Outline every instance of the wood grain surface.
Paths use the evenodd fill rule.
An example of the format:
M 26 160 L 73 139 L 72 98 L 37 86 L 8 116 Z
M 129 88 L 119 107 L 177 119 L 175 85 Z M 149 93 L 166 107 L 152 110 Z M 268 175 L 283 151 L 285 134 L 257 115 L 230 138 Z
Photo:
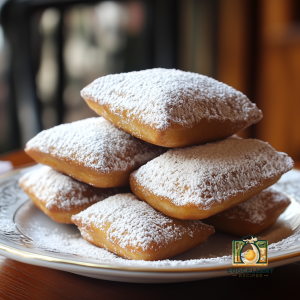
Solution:
M 62 299 L 153 299 L 220 299 L 227 298 L 226 295 L 230 298 L 234 295 L 243 299 L 253 299 L 254 296 L 259 298 L 278 299 L 283 296 L 282 300 L 297 295 L 298 289 L 300 270 L 300 265 L 297 263 L 277 268 L 267 277 L 252 278 L 226 277 L 183 283 L 155 284 L 139 284 L 116 282 L 94 279 L 56 270 L 24 264 L 0 256 L 0 299 L 47 299 L 51 300 Z M 250 290 L 252 295 L 249 295 Z
M 139 284 L 116 282 L 94 279 L 56 270 L 25 264 L 0 256 L 0 299 L 25 299 L 44 299 L 48 300 L 65 299 L 150 299 L 216 299 L 231 298 L 252 299 L 255 297 L 273 299 L 293 297 L 297 297 L 300 274 L 300 263 L 296 263 L 276 268 L 273 273 L 266 277 L 242 278 L 235 276 L 224 277 L 184 283 L 156 284 Z M 18 151 L 4 156 L 0 156 L 0 160 L 9 160 L 13 161 L 16 168 L 21 165 L 30 163 L 30 160 L 23 151 Z M 296 167 L 300 167 L 298 162 Z

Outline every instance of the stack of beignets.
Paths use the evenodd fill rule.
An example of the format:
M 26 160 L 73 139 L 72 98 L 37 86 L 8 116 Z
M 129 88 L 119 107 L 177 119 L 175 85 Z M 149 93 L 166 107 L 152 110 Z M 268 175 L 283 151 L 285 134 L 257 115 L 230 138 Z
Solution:
M 26 144 L 26 152 L 38 162 L 49 166 L 65 174 L 55 173 L 57 178 L 64 178 L 61 184 L 40 180 L 40 186 L 34 184 L 38 176 L 20 180 L 20 184 L 38 206 L 56 221 L 51 209 L 71 207 L 71 203 L 84 203 L 89 207 L 78 213 L 70 209 L 66 218 L 76 224 L 86 240 L 126 258 L 134 259 L 155 260 L 168 258 L 203 243 L 214 231 L 213 227 L 202 223 L 206 221 L 221 230 L 236 234 L 256 234 L 272 225 L 289 204 L 289 199 L 277 192 L 266 189 L 280 179 L 282 175 L 293 167 L 293 161 L 286 154 L 275 151 L 270 145 L 258 140 L 236 138 L 231 136 L 261 119 L 263 114 L 245 95 L 226 85 L 206 76 L 178 70 L 154 69 L 135 72 L 105 76 L 96 80 L 82 90 L 81 94 L 89 106 L 104 118 L 94 118 L 58 126 L 40 133 Z M 109 193 L 109 188 L 129 185 L 134 194 L 119 194 L 115 189 Z M 81 200 L 83 186 L 94 200 Z M 62 192 L 64 181 L 77 188 Z M 51 186 L 55 186 L 57 196 L 50 194 Z M 178 149 L 168 149 L 162 147 L 172 147 Z

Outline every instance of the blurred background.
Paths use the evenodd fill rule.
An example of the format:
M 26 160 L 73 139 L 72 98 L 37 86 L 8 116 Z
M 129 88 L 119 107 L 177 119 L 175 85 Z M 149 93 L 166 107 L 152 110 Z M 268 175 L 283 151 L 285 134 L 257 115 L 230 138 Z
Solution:
M 31 0 L 0 0 L 0 154 L 23 147 L 27 141 L 40 131 L 56 125 L 90 117 L 95 115 L 80 97 L 80 90 L 96 78 L 109 74 L 138 70 L 156 67 L 175 68 L 204 74 L 226 83 L 243 92 L 262 109 L 264 116 L 262 121 L 239 134 L 244 137 L 255 137 L 269 142 L 275 149 L 286 152 L 296 160 L 300 159 L 300 0 L 151 0 L 119 1 Z

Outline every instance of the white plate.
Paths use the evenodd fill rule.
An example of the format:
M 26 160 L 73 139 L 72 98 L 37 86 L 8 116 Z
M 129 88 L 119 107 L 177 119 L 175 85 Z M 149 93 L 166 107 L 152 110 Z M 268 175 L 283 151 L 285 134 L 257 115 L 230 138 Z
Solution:
M 70 272 L 90 277 L 108 280 L 141 283 L 181 282 L 229 275 L 227 269 L 232 268 L 231 259 L 231 251 L 232 240 L 242 238 L 235 236 L 218 232 L 211 236 L 206 243 L 171 259 L 157 262 L 132 261 L 121 258 L 105 250 L 89 244 L 81 238 L 78 230 L 75 225 L 65 225 L 54 222 L 35 207 L 28 197 L 19 187 L 18 180 L 22 174 L 33 168 L 28 168 L 11 173 L 0 178 L 0 254 L 15 260 L 31 264 Z M 300 171 L 292 170 L 284 176 L 274 187 L 288 194 L 292 203 L 272 227 L 258 236 L 269 241 L 269 268 L 295 262 L 300 260 Z

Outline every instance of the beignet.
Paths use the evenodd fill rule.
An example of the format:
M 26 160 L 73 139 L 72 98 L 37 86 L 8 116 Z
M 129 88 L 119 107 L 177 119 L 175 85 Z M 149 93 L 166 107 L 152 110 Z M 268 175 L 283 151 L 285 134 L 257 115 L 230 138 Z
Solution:
M 104 117 L 118 127 L 143 140 L 154 144 L 166 147 L 181 147 L 215 141 L 229 136 L 259 121 L 262 117 L 262 113 L 244 94 L 225 84 L 211 78 L 199 74 L 177 70 L 163 69 L 159 68 L 134 72 L 103 76 L 97 79 L 81 91 L 82 96 L 92 110 Z
M 72 215 L 77 214 L 88 207 L 112 195 L 122 192 L 126 188 L 110 188 L 106 189 L 96 188 L 76 180 L 54 170 L 48 166 L 44 166 L 39 169 L 29 172 L 25 174 L 19 179 L 19 183 L 22 188 L 28 195 L 38 208 L 39 208 L 46 214 L 55 221 L 68 224 L 72 223 L 71 218 Z
M 168 258 L 183 252 L 196 246 L 204 242 L 210 235 L 214 233 L 214 228 L 199 221 L 184 221 L 175 219 L 168 217 L 157 211 L 145 202 L 139 200 L 132 194 L 119 194 L 110 197 L 90 207 L 84 211 L 72 217 L 72 221 L 78 226 L 84 239 L 91 243 L 115 253 L 126 258 L 140 260 L 159 260 Z
M 186 148 L 170 150 L 149 162 L 132 173 L 130 177 L 131 189 L 137 197 L 147 202 L 156 209 L 171 217 L 182 219 L 205 219 L 220 212 L 249 199 L 257 193 L 273 184 L 280 179 L 281 175 L 293 168 L 293 160 L 284 153 L 277 152 L 267 143 L 253 139 L 245 139 L 229 138 L 218 142 Z
M 94 186 L 103 188 L 124 186 L 129 185 L 129 176 L 132 171 L 148 161 L 163 153 L 164 148 L 158 147 L 142 141 L 119 129 L 103 118 L 91 118 L 67 124 L 60 125 L 50 129 L 43 131 L 28 142 L 25 149 L 26 153 L 38 162 L 51 167 L 76 179 Z
M 255 235 L 270 227 L 285 210 L 291 202 L 287 196 L 280 192 L 276 191 L 272 188 L 268 188 L 257 194 L 247 201 L 217 214 L 206 219 L 202 222 L 212 225 L 218 230 L 241 236 L 245 236 L 250 234 Z

